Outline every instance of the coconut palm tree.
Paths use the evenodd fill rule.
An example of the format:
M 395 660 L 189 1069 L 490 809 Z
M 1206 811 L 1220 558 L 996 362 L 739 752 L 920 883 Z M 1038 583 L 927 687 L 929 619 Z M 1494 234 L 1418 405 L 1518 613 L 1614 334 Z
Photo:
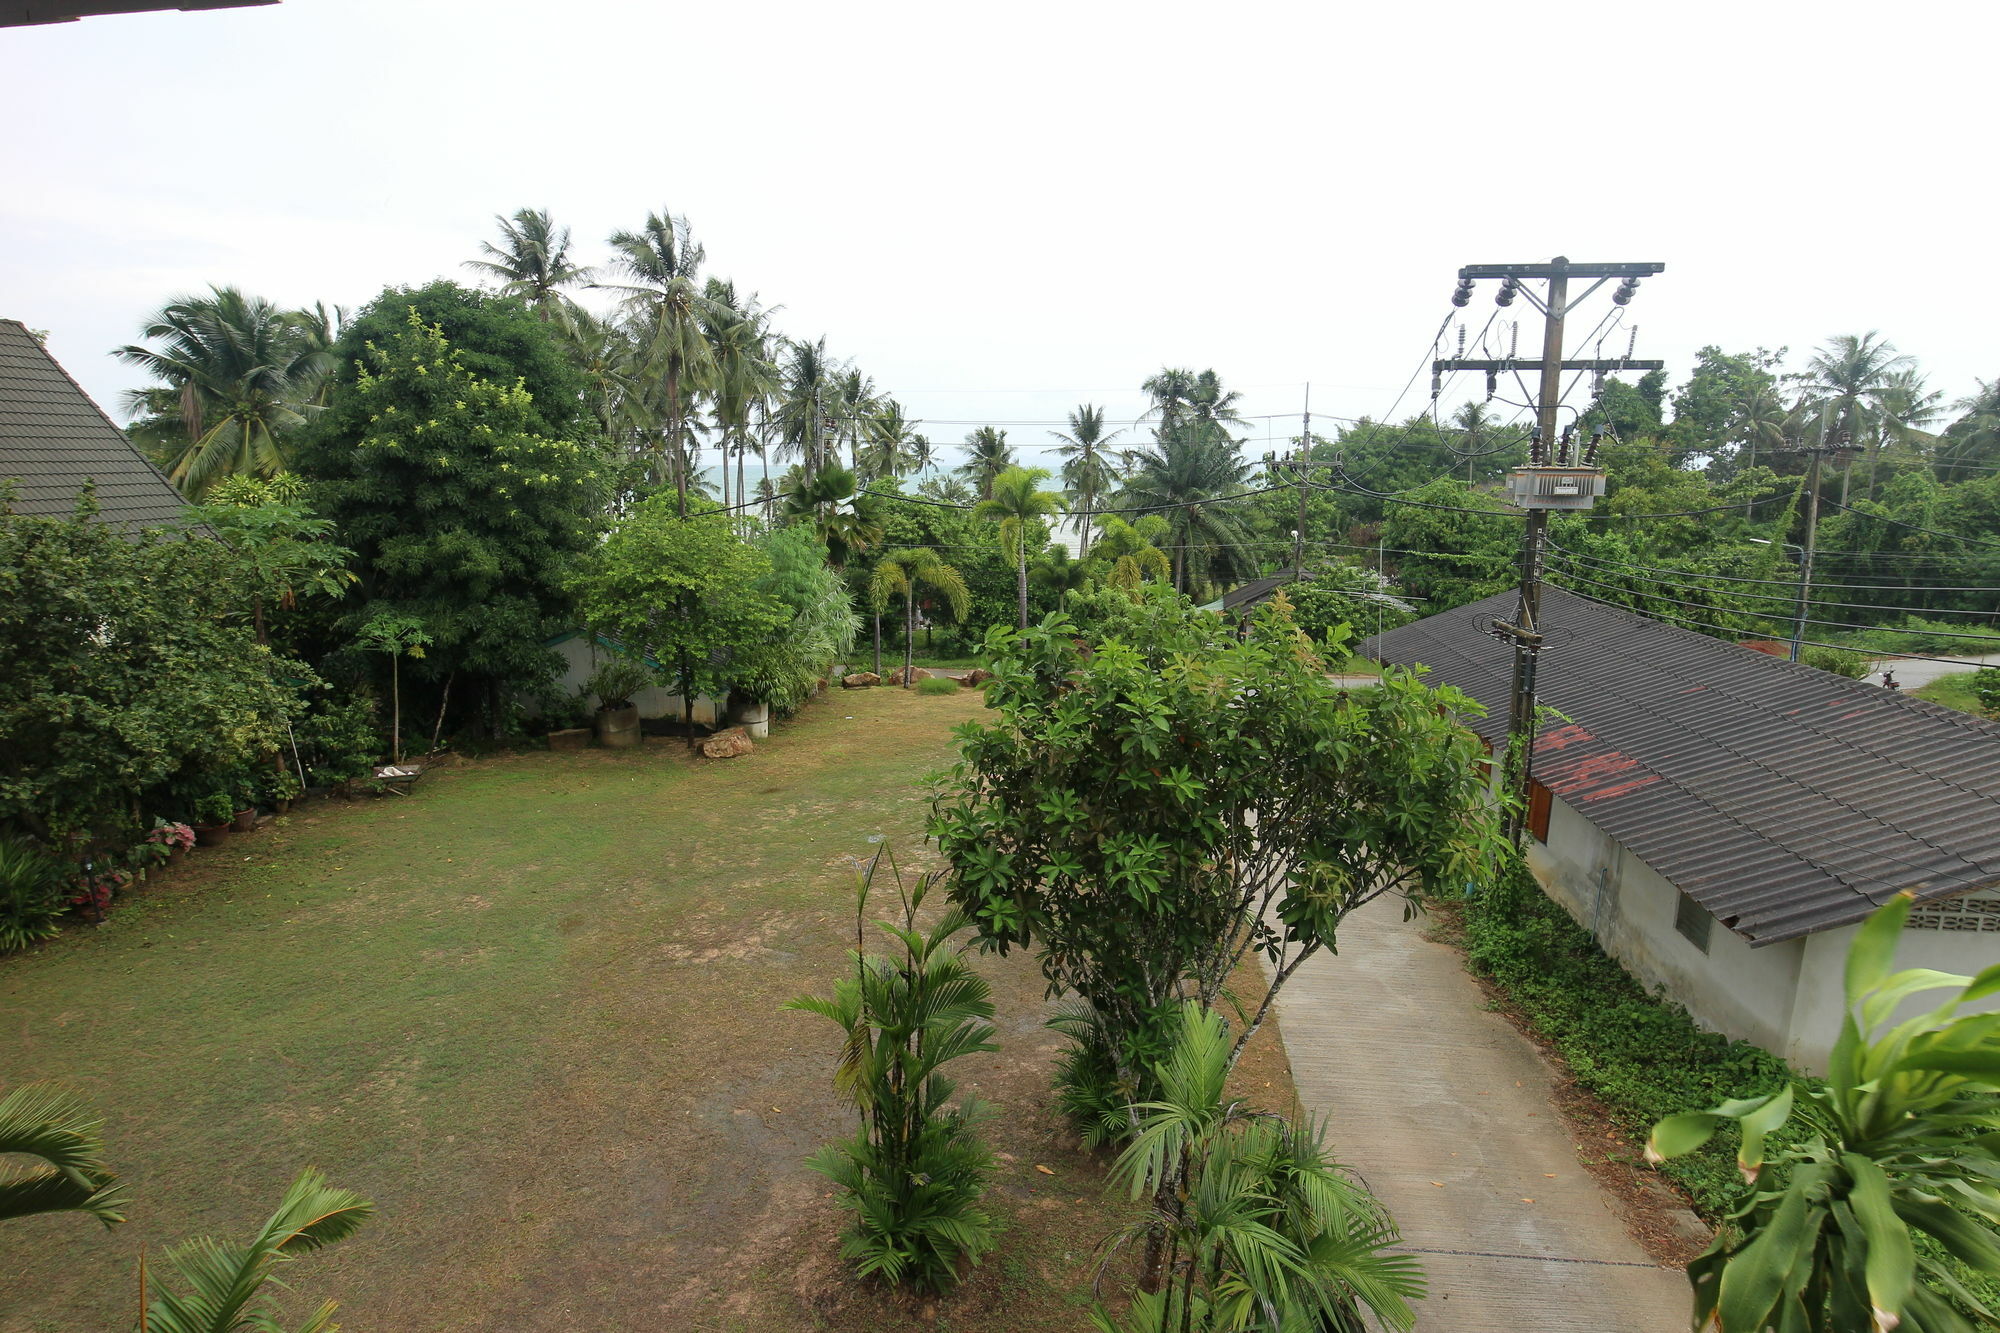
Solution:
M 1171 525 L 1157 514 L 1143 514 L 1132 524 L 1115 515 L 1104 516 L 1098 540 L 1092 548 L 1087 563 L 1088 568 L 1106 583 L 1136 598 L 1139 585 L 1149 576 L 1169 580 L 1173 573 L 1173 564 L 1157 544 L 1171 536 Z
M 903 600 L 905 620 L 905 657 L 902 681 L 904 688 L 910 688 L 913 662 L 917 607 L 925 589 L 943 599 L 954 619 L 963 619 L 969 606 L 969 591 L 960 573 L 927 547 L 892 551 L 876 564 L 870 580 L 870 598 L 875 614 L 875 670 L 879 676 L 881 663 L 881 616 L 891 597 L 900 596 Z
M 982 500 L 989 497 L 996 478 L 1017 464 L 1012 450 L 1006 441 L 1006 432 L 990 426 L 980 426 L 965 437 L 969 453 L 966 461 L 959 469 L 961 475 L 971 484 Z
M 920 475 L 935 466 L 937 459 L 936 448 L 926 435 L 919 433 L 912 433 L 908 440 L 911 475 Z
M 1951 410 L 1961 415 L 1941 435 L 1941 446 L 1933 458 L 1940 473 L 1956 468 L 1977 465 L 1976 459 L 2000 457 L 2000 378 L 1993 381 L 1976 381 L 1977 391 L 1954 402 Z
M 1113 489 L 1118 474 L 1107 446 L 1123 431 L 1105 432 L 1105 409 L 1089 404 L 1083 404 L 1068 414 L 1069 433 L 1051 432 L 1060 443 L 1056 451 L 1064 458 L 1062 475 L 1071 497 L 1081 511 L 1079 556 L 1087 556 L 1090 545 L 1093 512 L 1103 497 Z
M 859 461 L 860 450 L 867 436 L 866 426 L 881 404 L 872 378 L 850 364 L 834 380 L 833 431 L 836 446 L 843 444 L 847 446 L 850 466 L 858 473 L 862 472 Z
M 617 253 L 610 267 L 623 281 L 591 284 L 623 293 L 626 309 L 638 324 L 648 379 L 656 380 L 662 393 L 660 446 L 673 472 L 684 516 L 694 448 L 689 427 L 694 396 L 708 388 L 715 371 L 715 354 L 705 334 L 705 322 L 722 313 L 697 280 L 706 251 L 693 240 L 687 219 L 663 210 L 649 214 L 640 230 L 614 232 L 608 241 Z
M 1838 335 L 1812 355 L 1802 376 L 1809 393 L 1818 400 L 1822 431 L 1829 436 L 1835 431 L 1846 431 L 1851 441 L 1866 442 L 1869 471 L 1872 478 L 1882 441 L 1881 399 L 1896 372 L 1913 368 L 1913 359 L 1900 353 L 1874 330 L 1862 335 Z M 1846 502 L 1851 465 L 1843 470 L 1842 503 Z
M 722 455 L 721 486 L 723 506 L 730 505 L 729 467 L 732 451 L 739 463 L 738 502 L 742 501 L 740 479 L 742 457 L 752 448 L 753 421 L 778 385 L 777 368 L 770 356 L 766 328 L 769 312 L 762 309 L 754 296 L 739 299 L 732 283 L 710 278 L 704 290 L 713 307 L 703 318 L 703 332 L 709 343 L 714 369 L 709 392 Z
M 997 524 L 997 537 L 1002 550 L 1016 565 L 1019 627 L 1026 630 L 1028 622 L 1028 537 L 1032 526 L 1061 513 L 1061 496 L 1038 488 L 1051 474 L 1045 469 L 1011 467 L 992 481 L 989 493 L 974 509 L 974 517 Z
M 41 1213 L 73 1211 L 92 1215 L 108 1227 L 124 1221 L 125 1192 L 103 1159 L 102 1119 L 91 1114 L 77 1096 L 45 1082 L 20 1086 L 0 1099 L 0 1159 L 14 1154 L 40 1160 L 43 1166 L 0 1170 L 0 1221 Z
M 797 460 L 810 475 L 826 464 L 828 430 L 837 401 L 840 364 L 828 356 L 824 337 L 812 342 L 788 341 L 784 344 L 776 425 L 778 458 Z
M 1192 430 L 1181 429 L 1163 436 L 1153 449 L 1136 453 L 1137 470 L 1126 482 L 1120 497 L 1130 508 L 1154 510 L 1170 525 L 1174 587 L 1184 593 L 1193 580 L 1208 577 L 1238 579 L 1252 569 L 1247 552 L 1248 535 L 1238 515 L 1240 506 L 1236 501 L 1248 469 L 1233 444 L 1202 439 Z
M 499 280 L 501 294 L 522 298 L 544 321 L 556 321 L 575 305 L 563 288 L 590 281 L 591 270 L 573 263 L 570 257 L 570 228 L 555 226 L 548 211 L 522 208 L 508 218 L 495 215 L 502 237 L 502 244 L 480 243 L 485 258 L 464 261 L 464 266 Z
M 287 311 L 232 287 L 212 287 L 208 295 L 179 297 L 148 318 L 141 335 L 155 345 L 126 345 L 113 354 L 162 381 L 162 388 L 137 390 L 127 395 L 128 409 L 147 414 L 131 428 L 132 437 L 157 455 L 174 484 L 194 500 L 219 478 L 234 474 L 268 477 L 286 468 L 285 433 L 302 423 L 335 362 L 325 346 L 325 330 L 300 313 Z
M 947 473 L 942 473 L 922 479 L 917 488 L 918 494 L 943 504 L 961 507 L 970 507 L 977 498 L 968 483 L 961 477 Z
M 1884 443 L 1917 452 L 1934 443 L 1936 437 L 1928 428 L 1937 423 L 1946 410 L 1943 390 L 1929 390 L 1925 375 L 1913 368 L 1905 368 L 1888 376 L 1878 397 Z M 1869 492 L 1872 497 L 1875 481 L 1871 475 Z
M 857 473 L 867 481 L 885 478 L 898 478 L 916 469 L 917 461 L 913 441 L 919 437 L 914 434 L 900 404 L 895 399 L 885 399 L 862 423 L 863 442 L 857 456 Z
M 829 467 L 809 476 L 797 466 L 786 477 L 784 513 L 791 519 L 811 523 L 815 534 L 826 547 L 832 567 L 842 570 L 852 556 L 865 552 L 881 542 L 884 530 L 869 501 L 857 495 L 855 474 L 843 468 Z

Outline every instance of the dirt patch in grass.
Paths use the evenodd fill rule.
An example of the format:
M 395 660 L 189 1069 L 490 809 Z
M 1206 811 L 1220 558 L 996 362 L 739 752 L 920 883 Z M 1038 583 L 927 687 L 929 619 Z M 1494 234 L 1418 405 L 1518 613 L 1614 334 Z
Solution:
M 1608 1106 L 1577 1082 L 1558 1050 L 1538 1035 L 1497 986 L 1467 968 L 1489 1008 L 1500 1013 L 1539 1050 L 1554 1073 L 1554 1104 L 1570 1133 L 1579 1163 L 1617 1204 L 1627 1232 L 1656 1263 L 1682 1269 L 1706 1248 L 1711 1232 L 1694 1216 L 1692 1201 L 1673 1181 L 1643 1164 L 1643 1143 L 1634 1144 L 1619 1130 Z M 1464 928 L 1459 906 L 1449 902 L 1430 902 L 1425 908 L 1431 923 L 1424 936 L 1464 953 Z
M 201 1233 L 240 1237 L 260 1223 L 297 1169 L 311 1163 L 378 1202 L 380 1214 L 356 1239 L 288 1268 L 295 1311 L 333 1295 L 347 1328 L 405 1333 L 545 1328 L 1074 1330 L 1085 1325 L 1096 1243 L 1135 1214 L 1049 1109 L 1049 1007 L 1032 957 L 980 958 L 996 992 L 1002 1051 L 965 1061 L 959 1084 L 999 1108 L 987 1132 L 1001 1162 L 992 1200 L 1007 1229 L 999 1249 L 956 1293 L 935 1302 L 901 1302 L 847 1276 L 836 1255 L 843 1215 L 803 1157 L 853 1127 L 830 1087 L 837 1035 L 822 1019 L 779 1009 L 794 993 L 829 990 L 853 941 L 853 861 L 879 833 L 920 864 L 927 775 L 949 760 L 949 728 L 983 709 L 979 693 L 927 697 L 887 690 L 829 693 L 743 759 L 702 761 L 666 739 L 628 751 L 517 754 L 463 761 L 434 773 L 413 797 L 315 804 L 195 858 L 120 906 L 107 925 L 0 962 L 0 1080 L 66 1079 L 106 1116 L 110 1154 L 138 1198 L 129 1225 L 108 1233 L 74 1216 L 7 1222 L 0 1311 L 3 1333 L 114 1326 L 130 1319 L 137 1252 Z M 1238 1078 L 1279 1088 L 1283 1062 L 1272 1031 L 1252 1049 Z

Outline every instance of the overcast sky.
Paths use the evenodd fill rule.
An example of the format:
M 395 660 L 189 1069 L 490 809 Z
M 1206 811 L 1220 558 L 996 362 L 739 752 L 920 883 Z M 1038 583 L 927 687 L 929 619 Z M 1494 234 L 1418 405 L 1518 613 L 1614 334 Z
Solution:
M 1382 416 L 1428 350 L 1463 262 L 1664 260 L 1604 349 L 1665 358 L 1678 382 L 1699 345 L 1791 347 L 1793 365 L 1829 334 L 1881 329 L 1955 398 L 2000 370 L 1986 299 L 1994 260 L 1992 62 L 1999 20 L 1992 3 L 1360 4 L 677 4 L 600 0 L 289 0 L 270 8 L 88 19 L 0 33 L 0 72 L 12 125 L 0 144 L 0 314 L 49 331 L 52 351 L 109 410 L 137 379 L 110 355 L 167 296 L 218 282 L 290 302 L 364 303 L 387 285 L 458 276 L 499 212 L 549 207 L 594 260 L 606 234 L 662 207 L 689 216 L 714 272 L 784 308 L 778 325 L 856 360 L 941 442 L 959 440 L 968 421 L 1005 422 L 1023 444 L 1080 400 L 1136 415 L 1141 379 L 1164 364 L 1217 368 L 1253 415 L 1297 412 L 1306 381 L 1318 414 Z M 1466 312 L 1475 336 L 1493 311 L 1489 284 Z M 1609 310 L 1606 291 L 1575 318 L 1579 336 Z M 1255 424 L 1260 438 L 1297 432 L 1296 416 Z M 1535 314 L 1520 302 L 1523 351 L 1536 347 Z M 1423 403 L 1427 376 L 1398 413 Z

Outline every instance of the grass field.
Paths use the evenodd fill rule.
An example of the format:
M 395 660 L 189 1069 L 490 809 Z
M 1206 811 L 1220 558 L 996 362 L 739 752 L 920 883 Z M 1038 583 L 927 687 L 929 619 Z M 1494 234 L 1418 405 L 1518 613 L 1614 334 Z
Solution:
M 1968 713 L 1984 716 L 1981 706 L 1972 689 L 1973 672 L 1955 672 L 1940 677 L 1912 692 L 1915 697 Z
M 981 960 L 995 987 L 1002 1052 L 964 1061 L 961 1084 L 1000 1108 L 988 1133 L 1002 1161 L 992 1198 L 1007 1227 L 998 1252 L 957 1292 L 932 1305 L 891 1299 L 846 1277 L 835 1252 L 842 1217 L 803 1157 L 853 1124 L 830 1087 L 837 1035 L 823 1020 L 779 1009 L 794 993 L 829 989 L 854 938 L 851 861 L 878 832 L 919 862 L 926 776 L 949 757 L 949 727 L 983 708 L 978 692 L 931 697 L 881 690 L 830 693 L 738 761 L 690 760 L 677 741 L 652 740 L 636 751 L 512 755 L 438 770 L 412 797 L 316 805 L 197 857 L 120 905 L 106 926 L 0 962 L 0 1085 L 53 1077 L 70 1081 L 106 1116 L 110 1156 L 137 1196 L 130 1224 L 108 1233 L 80 1216 L 31 1217 L 0 1230 L 0 1331 L 42 1333 L 129 1325 L 138 1252 L 199 1233 L 246 1236 L 305 1164 L 377 1201 L 381 1213 L 357 1238 L 287 1268 L 297 1308 L 333 1295 L 354 1333 L 590 1328 L 1043 1330 L 1084 1328 L 1094 1245 L 1130 1213 L 1106 1192 L 1103 1164 L 1076 1151 L 1046 1104 L 1053 1036 L 1033 959 Z M 1281 1048 L 1265 1046 L 1243 1072 L 1266 1088 L 1283 1079 Z

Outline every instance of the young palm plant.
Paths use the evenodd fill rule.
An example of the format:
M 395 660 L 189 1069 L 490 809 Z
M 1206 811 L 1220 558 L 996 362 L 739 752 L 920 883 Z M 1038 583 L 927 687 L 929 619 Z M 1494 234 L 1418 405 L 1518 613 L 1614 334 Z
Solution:
M 276 1211 L 247 1246 L 232 1245 L 201 1237 L 169 1250 L 164 1260 L 185 1286 L 185 1295 L 166 1288 L 144 1308 L 139 1323 L 140 1333 L 236 1333 L 240 1329 L 262 1333 L 286 1333 L 268 1310 L 254 1307 L 278 1265 L 353 1234 L 373 1212 L 373 1204 L 352 1192 L 330 1186 L 320 1172 L 309 1167 L 293 1181 Z M 293 1333 L 333 1333 L 332 1317 L 338 1304 L 329 1299 L 297 1326 Z
M 975 1130 L 985 1110 L 971 1097 L 950 1108 L 954 1085 L 940 1072 L 947 1063 L 971 1052 L 996 1050 L 989 988 L 950 941 L 970 924 L 957 908 L 950 909 L 926 932 L 916 921 L 935 876 L 919 875 L 910 891 L 891 862 L 902 909 L 901 923 L 876 922 L 900 947 L 888 957 L 861 952 L 868 893 L 884 855 L 877 853 L 858 879 L 854 974 L 838 982 L 833 997 L 800 996 L 785 1007 L 822 1015 L 846 1034 L 834 1084 L 860 1113 L 861 1125 L 852 1141 L 826 1146 L 809 1163 L 836 1184 L 854 1217 L 841 1250 L 862 1274 L 927 1290 L 945 1289 L 992 1247 L 996 1224 L 979 1204 L 994 1160 Z
M 0 1100 L 0 1156 L 19 1155 L 39 1159 L 44 1165 L 22 1168 L 0 1168 L 0 1221 L 47 1212 L 78 1211 L 96 1217 L 108 1227 L 124 1221 L 125 1194 L 102 1157 L 101 1118 L 92 1116 L 79 1098 L 48 1083 L 22 1085 Z
M 998 543 L 1016 568 L 1019 628 L 1026 629 L 1028 624 L 1028 536 L 1031 523 L 1060 514 L 1061 498 L 1056 493 L 1040 490 L 1038 485 L 1050 475 L 1045 469 L 1010 467 L 994 479 L 987 496 L 973 509 L 974 517 L 997 524 Z
M 1688 1268 L 1696 1327 L 1721 1333 L 1834 1333 L 1839 1330 L 1948 1333 L 2000 1326 L 2000 1318 L 1960 1281 L 1944 1254 L 1991 1282 L 2000 1272 L 2000 1013 L 1960 1014 L 1959 1007 L 2000 994 L 2000 963 L 1971 978 L 1922 969 L 1891 973 L 1894 949 L 1914 899 L 1905 892 L 1869 917 L 1850 946 L 1845 972 L 1846 1012 L 1824 1084 L 1799 1079 L 1773 1094 L 1668 1117 L 1654 1128 L 1646 1154 L 1653 1162 L 1697 1149 L 1727 1120 L 1740 1130 L 1738 1165 L 1745 1183 L 1728 1225 Z M 1904 1002 L 1934 989 L 1958 992 L 1934 1010 L 1896 1021 Z M 1766 1142 L 1788 1126 L 1799 1140 L 1775 1154 L 1776 1172 L 1767 1172 Z
M 1136 1197 L 1153 1196 L 1153 1213 L 1116 1239 L 1146 1238 L 1147 1279 L 1121 1319 L 1100 1304 L 1093 1316 L 1099 1333 L 1361 1333 L 1366 1310 L 1382 1328 L 1408 1330 L 1414 1317 L 1409 1303 L 1426 1288 L 1416 1259 L 1391 1251 L 1400 1234 L 1381 1205 L 1325 1154 L 1317 1123 L 1300 1124 L 1224 1099 L 1232 1042 L 1222 1017 L 1191 1001 L 1183 1006 L 1172 1052 L 1159 1069 L 1162 1099 L 1132 1106 L 1137 1133 L 1113 1170 Z
M 0 955 L 58 935 L 60 918 L 66 909 L 63 892 L 67 873 L 61 863 L 27 842 L 12 838 L 0 838 Z
M 963 620 L 969 605 L 970 593 L 959 572 L 926 547 L 894 552 L 882 559 L 874 568 L 870 584 L 870 597 L 875 616 L 875 671 L 880 675 L 880 618 L 891 597 L 901 596 L 904 603 L 905 635 L 904 688 L 911 684 L 917 607 L 923 589 L 927 588 L 944 599 L 955 620 Z

